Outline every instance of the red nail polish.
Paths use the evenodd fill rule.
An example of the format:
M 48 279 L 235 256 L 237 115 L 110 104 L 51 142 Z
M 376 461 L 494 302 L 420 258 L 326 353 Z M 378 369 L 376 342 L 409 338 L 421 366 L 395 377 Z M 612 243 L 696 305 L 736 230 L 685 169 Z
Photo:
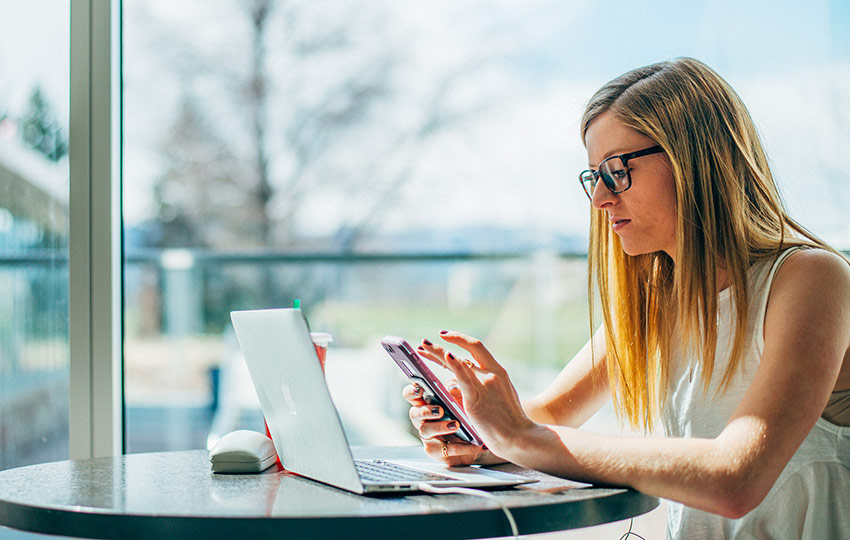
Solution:
M 453 360 L 455 360 L 456 359 L 452 353 L 450 351 L 447 356 Z
M 440 333 L 441 335 L 445 335 L 449 333 L 447 330 L 441 330 Z
M 432 344 L 429 340 L 425 339 L 424 338 L 423 342 L 425 345 L 429 346 L 433 345 Z

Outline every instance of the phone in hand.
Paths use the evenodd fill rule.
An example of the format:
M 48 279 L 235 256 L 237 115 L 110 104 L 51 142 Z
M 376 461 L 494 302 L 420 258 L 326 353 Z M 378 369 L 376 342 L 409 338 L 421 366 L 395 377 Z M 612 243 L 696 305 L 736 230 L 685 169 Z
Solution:
M 453 434 L 467 442 L 484 447 L 484 442 L 473 428 L 469 419 L 459 404 L 427 365 L 425 360 L 416 353 L 413 349 L 404 339 L 393 336 L 385 336 L 381 342 L 383 347 L 412 383 L 418 384 L 423 390 L 423 398 L 426 403 L 440 406 L 445 411 L 441 421 L 454 420 L 458 422 L 459 429 Z

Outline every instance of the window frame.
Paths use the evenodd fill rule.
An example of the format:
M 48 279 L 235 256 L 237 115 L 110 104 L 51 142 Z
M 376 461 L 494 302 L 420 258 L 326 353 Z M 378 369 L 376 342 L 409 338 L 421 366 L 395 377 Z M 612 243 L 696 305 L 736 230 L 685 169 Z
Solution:
M 69 451 L 71 459 L 119 455 L 123 450 L 122 329 L 121 234 L 121 0 L 70 0 L 70 99 L 69 154 L 70 178 L 69 211 L 69 342 L 70 352 Z

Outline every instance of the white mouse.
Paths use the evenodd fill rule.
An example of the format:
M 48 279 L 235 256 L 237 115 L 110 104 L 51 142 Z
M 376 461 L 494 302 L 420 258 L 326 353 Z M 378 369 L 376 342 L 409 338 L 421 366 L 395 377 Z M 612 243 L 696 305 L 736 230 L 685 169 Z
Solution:
M 259 432 L 248 430 L 237 430 L 223 436 L 210 451 L 211 468 L 214 473 L 258 473 L 268 468 L 276 462 L 277 456 L 272 440 Z

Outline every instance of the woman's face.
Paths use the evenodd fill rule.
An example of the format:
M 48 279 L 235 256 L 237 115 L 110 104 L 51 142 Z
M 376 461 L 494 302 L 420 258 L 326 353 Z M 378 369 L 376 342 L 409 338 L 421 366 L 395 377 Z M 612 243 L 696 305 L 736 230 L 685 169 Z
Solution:
M 606 212 L 610 227 L 619 237 L 624 250 L 629 255 L 634 255 L 664 251 L 675 261 L 676 251 L 676 191 L 670 161 L 664 152 L 629 159 L 627 165 L 631 181 L 631 188 L 618 194 L 613 194 L 601 179 L 597 182 L 592 201 L 593 206 Z M 596 170 L 602 161 L 611 156 L 637 151 L 657 145 L 655 141 L 623 125 L 615 119 L 609 111 L 595 119 L 589 126 L 585 136 L 590 168 Z

